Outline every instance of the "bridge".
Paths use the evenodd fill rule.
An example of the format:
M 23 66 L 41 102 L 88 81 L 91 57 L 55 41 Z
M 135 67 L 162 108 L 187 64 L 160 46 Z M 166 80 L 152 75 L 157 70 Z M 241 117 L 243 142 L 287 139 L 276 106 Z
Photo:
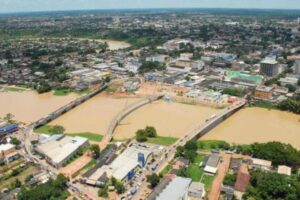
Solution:
M 59 117 L 69 111 L 78 106 L 86 101 L 90 99 L 104 90 L 108 87 L 108 84 L 106 83 L 104 84 L 103 84 L 99 87 L 91 92 L 72 101 L 66 105 L 63 106 L 46 116 L 31 124 L 30 126 L 34 128 L 40 126 L 44 125 Z
M 143 99 L 140 101 L 136 103 L 132 104 L 127 107 L 122 111 L 112 120 L 106 133 L 103 138 L 101 143 L 100 146 L 102 149 L 112 140 L 113 136 L 113 134 L 116 128 L 123 119 L 131 113 L 140 108 L 154 101 L 161 99 L 163 96 L 164 95 L 159 95 L 157 96 L 153 96 Z
M 177 142 L 173 145 L 167 148 L 164 152 L 164 157 L 158 167 L 157 171 L 159 172 L 164 168 L 165 164 L 172 160 L 175 155 L 177 146 L 184 146 L 188 141 L 192 140 L 196 140 L 203 136 L 222 122 L 227 118 L 244 106 L 246 104 L 246 100 L 242 99 L 241 99 L 224 109 L 220 112 L 205 121 L 205 122 L 198 126 L 187 132 L 184 136 L 177 140 Z

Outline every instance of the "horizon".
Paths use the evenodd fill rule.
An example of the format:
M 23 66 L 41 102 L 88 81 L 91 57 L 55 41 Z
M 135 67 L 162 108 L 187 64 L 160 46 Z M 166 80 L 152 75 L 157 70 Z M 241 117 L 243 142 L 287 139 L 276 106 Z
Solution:
M 0 0 L 1 7 L 0 10 L 0 14 L 28 13 L 45 12 L 73 11 L 114 10 L 136 10 L 159 9 L 244 9 L 276 10 L 300 10 L 300 2 L 293 0 L 215 0 L 212 2 L 208 0 L 155 0 L 150 1 L 144 0 L 95 0 L 62 0 L 58 1 L 54 0 Z

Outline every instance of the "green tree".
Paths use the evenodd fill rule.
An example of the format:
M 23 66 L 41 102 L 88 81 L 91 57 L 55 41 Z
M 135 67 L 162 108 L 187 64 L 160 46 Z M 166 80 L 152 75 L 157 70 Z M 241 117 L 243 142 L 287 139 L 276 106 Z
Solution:
M 11 137 L 10 143 L 16 146 L 19 146 L 21 143 L 19 139 L 18 141 L 18 139 L 13 137 L 12 139 Z
M 145 131 L 146 136 L 149 137 L 156 137 L 157 135 L 156 129 L 154 127 L 150 126 L 146 126 Z
M 95 159 L 99 158 L 100 154 L 100 149 L 99 145 L 95 144 L 94 144 L 90 146 L 90 149 L 92 153 L 94 159 Z
M 287 84 L 286 87 L 288 88 L 289 92 L 295 92 L 296 91 L 296 87 L 290 84 Z
M 117 181 L 115 185 L 116 190 L 118 194 L 121 194 L 125 192 L 125 188 L 123 183 L 119 181 Z
M 300 85 L 300 78 L 299 78 L 297 83 L 298 85 L 299 87 Z
M 223 181 L 223 184 L 226 185 L 230 186 L 234 186 L 235 182 L 236 182 L 237 176 L 236 174 L 226 174 L 226 175 Z
M 136 134 L 136 140 L 139 142 L 146 142 L 147 140 L 147 138 L 145 130 L 141 129 L 137 131 Z
M 150 183 L 150 186 L 152 189 L 157 186 L 160 180 L 159 176 L 157 174 L 153 173 L 154 174 L 148 175 L 147 175 L 146 179 L 147 177 L 147 182 Z
M 63 134 L 65 132 L 65 128 L 64 127 L 59 125 L 55 125 L 55 126 L 51 128 L 50 132 L 52 133 L 50 134 Z

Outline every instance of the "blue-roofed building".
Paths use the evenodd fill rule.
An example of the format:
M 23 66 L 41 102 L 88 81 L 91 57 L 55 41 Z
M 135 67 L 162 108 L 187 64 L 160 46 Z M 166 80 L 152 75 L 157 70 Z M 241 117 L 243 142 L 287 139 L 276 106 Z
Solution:
M 17 124 L 7 124 L 1 127 L 0 128 L 0 135 L 4 135 L 12 133 L 18 131 L 19 128 Z

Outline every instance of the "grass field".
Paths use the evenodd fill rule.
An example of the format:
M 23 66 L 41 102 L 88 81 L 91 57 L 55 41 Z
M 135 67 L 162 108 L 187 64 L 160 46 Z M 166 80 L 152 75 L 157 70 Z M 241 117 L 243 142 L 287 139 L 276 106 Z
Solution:
M 91 141 L 98 142 L 100 142 L 102 140 L 103 136 L 95 133 L 86 132 L 82 132 L 80 133 L 66 133 L 67 135 L 74 136 L 78 136 L 86 138 Z
M 163 176 L 164 176 L 172 169 L 172 165 L 170 164 L 168 164 L 161 172 L 160 174 Z
M 179 138 L 167 137 L 158 136 L 153 138 L 148 138 L 147 142 L 149 143 L 156 144 L 160 145 L 169 146 L 175 143 L 178 139 Z
M 22 92 L 26 90 L 26 88 L 18 87 L 5 86 L 4 89 L 5 92 Z
M 58 96 L 65 96 L 71 93 L 74 93 L 79 95 L 83 95 L 87 94 L 91 91 L 90 89 L 86 89 L 81 91 L 76 91 L 70 88 L 63 88 L 61 89 L 54 89 L 53 91 L 53 95 Z
M 98 142 L 100 142 L 102 140 L 103 136 L 96 133 L 85 132 L 81 132 L 79 133 L 65 133 L 65 135 L 74 136 L 78 136 L 86 138 L 91 141 Z M 51 134 L 51 129 L 54 127 L 50 125 L 45 125 L 40 127 L 39 127 L 34 130 L 36 133 L 45 134 L 51 135 L 52 133 Z
M 44 125 L 39 127 L 35 129 L 34 128 L 34 132 L 42 134 L 46 134 L 51 135 L 51 128 L 52 130 L 53 126 L 48 125 Z
M 214 149 L 219 149 L 219 148 L 221 149 L 229 145 L 230 146 L 227 142 L 220 140 L 199 140 L 201 141 L 197 141 L 197 145 L 199 149 L 207 150 Z

